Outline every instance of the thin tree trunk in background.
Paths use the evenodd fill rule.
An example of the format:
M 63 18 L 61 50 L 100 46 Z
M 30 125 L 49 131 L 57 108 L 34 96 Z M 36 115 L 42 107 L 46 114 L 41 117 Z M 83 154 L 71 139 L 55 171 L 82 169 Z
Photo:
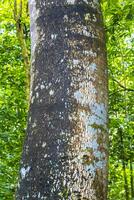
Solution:
M 129 192 L 128 183 L 126 171 L 126 170 L 125 155 L 123 154 L 125 154 L 124 149 L 123 133 L 123 132 L 121 128 L 119 130 L 121 145 L 122 145 L 121 148 L 121 152 L 122 156 L 121 154 L 122 162 L 122 167 L 123 171 L 124 183 L 125 197 L 126 200 L 129 200 Z
M 30 0 L 31 31 L 32 53 L 31 90 L 30 106 L 27 131 L 23 152 L 21 164 L 20 175 L 21 175 L 16 196 L 16 200 L 25 199 L 70 200 L 107 200 L 107 159 L 108 155 L 107 150 L 108 137 L 107 128 L 107 76 L 105 44 L 103 25 L 100 10 L 100 6 L 97 0 L 43 0 L 45 1 Z
M 129 200 L 129 193 L 128 184 L 126 170 L 126 165 L 123 159 L 122 162 L 123 168 L 124 182 L 124 186 L 125 192 L 126 200 Z
M 14 0 L 14 18 L 16 25 L 16 33 L 21 49 L 22 55 L 24 66 L 25 73 L 26 77 L 25 81 L 26 95 L 27 100 L 29 103 L 29 99 L 30 83 L 30 63 L 28 51 L 26 44 L 25 38 L 24 36 L 24 32 L 23 28 L 24 30 L 22 19 L 22 0 L 20 0 L 19 4 L 18 6 L 17 0 Z M 19 6 L 19 10 L 18 8 Z
M 131 190 L 131 199 L 134 200 L 134 187 L 133 176 L 134 178 L 133 173 L 133 160 L 131 155 L 130 160 L 130 176 Z

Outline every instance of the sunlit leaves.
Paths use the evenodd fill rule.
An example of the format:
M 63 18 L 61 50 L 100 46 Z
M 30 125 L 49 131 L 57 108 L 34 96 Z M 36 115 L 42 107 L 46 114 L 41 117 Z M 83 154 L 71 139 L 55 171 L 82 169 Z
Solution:
M 23 64 L 23 59 L 21 53 L 21 49 L 19 43 L 17 39 L 16 34 L 15 21 L 14 23 L 11 1 L 1 1 L 0 4 L 1 9 L 0 12 L 0 20 L 1 24 L 0 25 L 0 156 L 0 200 L 12 200 L 15 193 L 16 184 L 17 184 L 20 156 L 22 147 L 22 143 L 24 135 L 26 123 L 26 117 L 27 105 L 25 91 L 25 76 Z
M 134 29 L 133 25 L 134 17 L 134 2 L 130 0 L 103 0 L 102 2 L 103 14 L 105 23 L 105 27 L 107 32 L 107 46 L 108 54 L 109 76 L 109 116 L 110 138 L 110 169 L 109 178 L 110 182 L 109 187 L 109 199 L 117 199 L 122 200 L 126 199 L 125 194 L 124 186 L 125 184 L 123 172 L 123 162 L 125 163 L 126 169 L 125 169 L 127 177 L 129 198 L 130 198 L 130 187 L 131 189 L 130 180 L 130 176 L 129 165 L 130 159 L 132 155 L 133 149 L 133 141 L 134 136 L 133 132 L 134 126 L 133 127 L 134 113 L 134 97 L 133 99 L 134 93 L 134 36 Z

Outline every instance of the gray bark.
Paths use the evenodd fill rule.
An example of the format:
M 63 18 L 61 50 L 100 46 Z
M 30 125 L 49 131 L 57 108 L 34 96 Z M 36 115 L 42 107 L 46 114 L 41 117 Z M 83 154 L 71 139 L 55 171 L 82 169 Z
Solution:
M 105 44 L 104 33 L 99 2 L 95 0 L 31 0 L 30 4 L 32 52 L 31 89 L 30 107 L 28 120 L 27 133 L 24 146 L 21 164 L 20 175 L 20 179 L 17 190 L 16 199 L 22 199 L 71 200 L 107 200 L 107 143 L 108 139 L 107 126 L 107 74 Z

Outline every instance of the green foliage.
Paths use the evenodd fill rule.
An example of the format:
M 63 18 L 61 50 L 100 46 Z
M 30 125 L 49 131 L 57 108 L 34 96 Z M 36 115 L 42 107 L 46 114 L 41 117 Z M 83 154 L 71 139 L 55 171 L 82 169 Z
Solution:
M 24 135 L 24 131 L 26 123 L 26 117 L 27 105 L 25 93 L 25 76 L 23 64 L 22 59 L 21 50 L 17 40 L 16 35 L 15 25 L 12 18 L 11 12 L 7 13 L 7 7 L 5 7 L 5 3 L 7 5 L 6 0 L 2 6 L 1 4 L 2 11 L 0 17 L 1 24 L 0 27 L 0 200 L 13 200 L 14 195 L 18 177 L 19 164 L 22 145 Z
M 109 199 L 112 200 L 118 199 L 119 200 L 127 200 L 132 199 L 130 190 L 131 186 L 130 181 L 130 172 L 129 168 L 130 158 L 134 156 L 133 145 L 133 141 L 134 133 L 133 135 L 134 125 L 134 100 L 133 96 L 134 92 L 134 56 L 134 29 L 133 25 L 134 19 L 134 1 L 128 0 L 102 0 L 102 6 L 105 26 L 106 30 L 107 50 L 108 55 L 109 77 L 109 114 L 110 142 L 110 159 L 109 186 Z M 125 188 L 125 178 L 123 170 L 123 165 L 125 165 L 126 180 L 127 185 Z M 128 192 L 128 197 L 126 197 L 126 192 Z

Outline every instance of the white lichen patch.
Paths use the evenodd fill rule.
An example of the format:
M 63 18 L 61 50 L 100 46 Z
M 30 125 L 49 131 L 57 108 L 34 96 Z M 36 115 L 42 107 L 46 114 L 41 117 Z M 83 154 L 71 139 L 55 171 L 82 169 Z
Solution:
M 104 120 L 106 120 L 94 114 L 93 114 L 89 117 L 90 125 L 96 124 L 97 125 L 105 125 L 104 121 L 105 122 Z
M 73 65 L 78 65 L 80 61 L 76 59 L 73 59 Z
M 88 139 L 86 143 L 85 141 L 83 145 L 82 143 L 83 147 L 84 148 L 88 150 L 90 148 L 91 148 L 95 151 L 98 147 L 99 146 L 96 140 L 97 139 L 90 138 L 88 134 Z
M 39 199 L 41 197 L 41 193 L 39 191 L 38 196 Z
M 40 85 L 41 90 L 45 88 L 45 85 L 43 84 Z
M 63 18 L 64 20 L 65 21 L 67 22 L 68 20 L 68 16 L 66 15 L 65 14 Z
M 49 93 L 51 97 L 54 93 L 54 90 L 50 90 Z
M 87 13 L 85 15 L 85 19 L 87 22 L 90 18 L 90 15 L 91 14 Z
M 60 135 L 65 135 L 67 134 L 63 131 L 61 131 Z
M 37 91 L 36 93 L 36 98 L 40 97 L 39 96 L 39 93 Z
M 75 0 L 67 0 L 67 4 L 75 4 Z
M 42 145 L 43 148 L 46 147 L 46 142 L 43 142 Z
M 51 82 L 47 85 L 50 87 L 51 87 L 52 83 Z
M 95 57 L 97 56 L 97 53 L 92 51 L 91 49 L 89 52 L 89 54 L 90 56 Z
M 30 123 L 31 121 L 31 115 L 28 120 L 29 120 Z
M 89 65 L 89 68 L 93 73 L 96 69 L 97 71 L 97 67 L 96 63 L 92 63 Z
M 38 84 L 35 88 L 35 91 L 38 90 Z
M 97 169 L 104 169 L 106 166 L 106 161 L 104 160 L 102 160 L 95 163 L 96 170 Z
M 92 111 L 93 115 L 91 115 L 90 120 L 90 122 L 91 120 L 94 124 L 96 120 L 97 124 L 101 125 L 105 125 L 106 126 L 107 119 L 107 115 L 106 108 L 104 104 L 105 103 L 96 103 L 98 102 L 95 103 L 91 105 L 90 104 L 90 108 Z
M 32 124 L 32 128 L 35 128 L 36 127 L 36 123 L 35 122 Z
M 51 39 L 53 40 L 57 38 L 58 34 L 51 34 Z
M 29 166 L 25 168 L 23 168 L 25 167 L 21 168 L 20 172 L 22 180 L 23 179 L 24 179 L 27 173 L 30 171 L 31 167 Z
M 86 27 L 83 27 L 83 31 L 82 31 L 84 36 L 91 37 L 92 35 L 90 34 L 92 33 L 88 31 Z
M 90 105 L 88 104 L 95 101 L 95 96 L 96 90 L 92 82 L 93 81 L 88 81 L 87 83 L 85 82 L 81 82 L 80 85 L 80 89 L 74 92 L 74 96 L 78 103 L 79 103 L 84 106 L 85 105 Z
M 83 98 L 82 100 L 79 98 L 78 100 L 80 101 L 81 100 L 81 105 L 84 105 L 85 102 L 85 105 L 89 105 L 89 106 L 91 113 L 92 114 L 88 115 L 83 111 L 83 113 L 81 110 L 80 115 L 80 119 L 87 125 L 85 126 L 87 130 L 89 129 L 89 131 L 85 131 L 88 132 L 89 132 L 90 136 L 93 131 L 93 128 L 91 132 L 91 126 L 95 124 L 97 128 L 97 124 L 99 128 L 99 125 L 102 125 L 105 129 L 107 125 L 106 126 L 107 118 L 106 109 L 104 105 L 105 104 L 99 103 L 101 104 L 97 103 L 94 103 L 92 100 L 91 104 L 89 104 L 88 99 L 87 100 L 85 96 L 86 101 L 83 102 Z
M 63 63 L 64 59 L 62 59 L 61 58 L 60 63 Z

